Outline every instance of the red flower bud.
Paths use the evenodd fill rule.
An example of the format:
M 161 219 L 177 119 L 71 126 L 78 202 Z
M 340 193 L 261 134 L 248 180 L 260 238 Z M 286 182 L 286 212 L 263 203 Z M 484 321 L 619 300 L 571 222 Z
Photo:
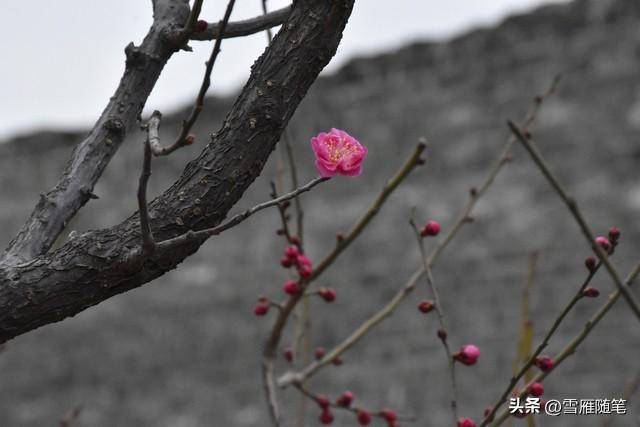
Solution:
M 453 355 L 453 359 L 457 361 L 466 365 L 474 365 L 477 361 L 480 355 L 480 351 L 478 347 L 472 344 L 468 344 L 461 347 L 458 353 Z
M 597 263 L 596 259 L 594 257 L 590 256 L 585 259 L 585 265 L 590 273 L 592 273 L 596 271 Z
M 389 423 L 397 421 L 397 416 L 396 412 L 390 409 L 385 409 L 381 411 L 381 415 L 383 419 L 384 419 Z
M 322 359 L 326 353 L 326 350 L 322 347 L 317 347 L 314 352 L 315 358 L 318 360 Z
M 327 396 L 325 395 L 318 395 L 314 397 L 316 401 L 321 408 L 324 409 L 328 408 L 330 404 L 330 402 Z
M 292 280 L 288 280 L 284 283 L 283 288 L 283 290 L 286 294 L 291 295 L 295 295 L 300 293 L 301 292 L 301 288 L 298 282 Z
M 298 267 L 298 274 L 303 278 L 309 278 L 312 274 L 313 271 L 311 266 L 309 265 L 303 265 Z
M 292 245 L 286 247 L 284 253 L 285 257 L 295 261 L 300 254 L 299 250 L 297 246 Z
M 332 364 L 335 366 L 340 366 L 344 363 L 342 359 L 339 357 L 337 357 L 332 360 Z
M 195 140 L 195 135 L 193 134 L 188 134 L 186 138 L 184 140 L 184 145 L 192 145 Z
M 330 288 L 326 288 L 322 287 L 324 288 L 320 288 L 317 292 L 320 297 L 322 297 L 328 304 L 336 300 L 337 294 L 335 290 Z
M 270 307 L 270 303 L 268 299 L 263 297 L 258 300 L 258 301 L 254 307 L 253 313 L 257 316 L 263 316 L 268 313 Z
M 485 418 L 489 416 L 493 410 L 493 406 L 489 406 L 485 408 L 484 412 L 484 416 Z M 492 421 L 493 419 L 493 417 L 489 420 L 487 421 Z
M 595 238 L 595 243 L 601 247 L 606 253 L 611 253 L 612 247 L 612 245 L 608 238 L 607 238 L 603 236 L 599 236 Z
M 446 330 L 442 329 L 438 329 L 437 333 L 438 339 L 439 337 L 442 341 L 446 341 L 448 335 Z
M 419 311 L 426 314 L 427 313 L 431 312 L 434 308 L 434 303 L 428 300 L 425 300 L 419 303 L 418 307 Z
M 441 228 L 439 223 L 437 221 L 431 220 L 430 219 L 425 225 L 419 234 L 423 237 L 430 236 L 435 236 L 439 234 Z
M 281 266 L 285 268 L 289 268 L 293 265 L 293 261 L 289 258 L 285 257 L 283 257 L 280 261 Z
M 354 399 L 354 394 L 350 391 L 346 391 L 342 393 L 342 394 L 336 401 L 336 405 L 343 407 L 349 407 L 353 401 Z
M 528 390 L 531 395 L 535 397 L 539 397 L 543 395 L 544 391 L 544 388 L 542 384 L 538 382 L 532 383 Z
M 203 20 L 198 20 L 195 25 L 195 28 L 194 28 L 196 32 L 204 32 L 207 28 L 208 24 L 207 21 Z
M 548 372 L 552 370 L 554 366 L 554 360 L 547 356 L 538 356 L 535 360 L 535 364 L 538 368 L 544 372 Z
M 617 243 L 618 239 L 620 238 L 621 232 L 617 227 L 614 226 L 610 228 L 609 231 L 608 236 L 609 234 L 609 239 L 613 244 Z
M 328 425 L 333 423 L 334 417 L 330 410 L 326 407 L 321 413 L 319 417 L 320 422 L 325 425 Z
M 470 418 L 459 418 L 458 421 L 457 426 L 460 427 L 476 427 L 476 423 Z
M 357 418 L 359 425 L 364 426 L 366 426 L 370 424 L 372 420 L 372 415 L 368 412 L 364 410 L 358 410 L 357 413 Z
M 583 296 L 591 298 L 595 298 L 599 296 L 600 294 L 599 290 L 597 288 L 593 287 L 588 287 L 583 290 Z
M 283 355 L 286 361 L 291 362 L 293 361 L 294 353 L 292 348 L 290 347 L 286 347 L 283 351 Z

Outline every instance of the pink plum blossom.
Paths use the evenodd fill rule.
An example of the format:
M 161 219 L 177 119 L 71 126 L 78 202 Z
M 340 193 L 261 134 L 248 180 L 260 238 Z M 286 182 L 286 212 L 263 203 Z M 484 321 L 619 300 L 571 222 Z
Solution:
M 359 176 L 362 172 L 362 163 L 367 154 L 367 148 L 359 143 L 358 141 L 343 130 L 333 128 L 328 132 L 322 132 L 311 139 L 311 145 L 316 158 L 316 168 L 322 177 L 330 177 L 338 174 L 348 176 Z

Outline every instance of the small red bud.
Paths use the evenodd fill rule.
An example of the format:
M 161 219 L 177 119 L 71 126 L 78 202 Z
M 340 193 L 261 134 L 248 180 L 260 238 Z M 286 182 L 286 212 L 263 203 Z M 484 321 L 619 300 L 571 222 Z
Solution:
M 208 25 L 207 21 L 203 20 L 198 20 L 195 25 L 195 31 L 198 32 L 204 32 L 207 28 Z
M 193 134 L 189 134 L 184 140 L 184 145 L 192 145 L 195 140 L 195 135 Z
M 294 353 L 292 348 L 290 347 L 286 347 L 283 352 L 283 355 L 286 361 L 291 362 L 293 361 Z
M 591 256 L 590 256 L 585 259 L 585 265 L 588 270 L 590 273 L 594 273 L 596 270 L 597 262 L 595 258 Z
M 340 366 L 344 363 L 342 359 L 338 356 L 332 360 L 332 364 L 335 366 Z
M 468 344 L 461 347 L 458 353 L 453 355 L 453 359 L 468 366 L 473 365 L 476 363 L 480 355 L 480 351 L 478 347 L 472 344 Z
M 599 290 L 597 288 L 593 287 L 588 287 L 583 290 L 583 296 L 591 298 L 595 298 L 599 296 L 600 294 Z
M 535 397 L 539 397 L 543 395 L 544 391 L 544 388 L 542 384 L 538 382 L 532 383 L 528 390 L 531 395 Z
M 442 329 L 438 329 L 437 334 L 437 335 L 442 341 L 446 341 L 448 335 L 446 330 Z
M 298 273 L 302 279 L 310 278 L 313 272 L 312 267 L 308 265 L 303 265 L 298 267 Z
M 260 298 L 254 307 L 253 313 L 257 316 L 263 316 L 267 314 L 269 310 L 270 307 L 269 300 L 265 298 Z
M 297 260 L 297 258 L 300 254 L 299 249 L 296 245 L 291 245 L 286 247 L 284 253 L 285 257 L 292 260 L 293 261 Z
M 606 253 L 611 253 L 612 247 L 612 245 L 608 238 L 607 238 L 603 236 L 599 236 L 595 238 L 595 243 L 601 247 Z
M 320 422 L 325 425 L 328 425 L 333 423 L 334 417 L 330 410 L 327 408 L 328 409 L 323 409 L 319 417 Z
M 485 408 L 484 413 L 483 413 L 485 418 L 489 416 L 493 410 L 493 406 L 489 406 Z M 493 416 L 492 419 L 491 419 L 487 421 L 491 421 L 493 420 Z
M 397 421 L 397 416 L 396 412 L 390 409 L 385 409 L 381 411 L 381 415 L 383 419 L 384 419 L 389 423 Z
M 321 408 L 324 409 L 328 408 L 330 404 L 330 402 L 327 396 L 325 395 L 318 395 L 314 397 L 316 401 Z
M 359 425 L 364 426 L 366 426 L 370 424 L 372 420 L 372 415 L 368 412 L 364 410 L 358 410 L 357 413 L 357 418 Z
M 554 366 L 554 360 L 547 356 L 538 356 L 535 360 L 535 364 L 540 370 L 544 372 L 548 372 L 552 370 Z
M 280 260 L 280 262 L 281 266 L 285 268 L 289 268 L 293 265 L 293 261 L 291 259 L 284 257 Z
M 425 225 L 419 234 L 423 237 L 430 236 L 435 236 L 439 234 L 441 228 L 439 223 L 437 221 L 431 220 L 430 219 Z
M 283 286 L 283 290 L 286 294 L 291 295 L 296 295 L 300 293 L 301 292 L 301 288 L 297 281 L 289 280 L 285 282 Z
M 337 233 L 336 236 L 337 241 L 340 242 L 344 241 L 345 237 L 343 233 Z
M 314 352 L 315 358 L 318 360 L 322 359 L 326 353 L 326 352 L 325 348 L 321 347 L 317 347 Z
M 532 135 L 530 130 L 526 129 L 523 132 L 523 136 L 527 139 L 531 139 Z
M 427 313 L 431 312 L 434 308 L 434 303 L 428 300 L 425 300 L 419 303 L 418 307 L 419 311 L 426 314 Z
M 614 226 L 609 229 L 609 239 L 614 245 L 619 240 L 621 233 L 620 229 L 618 229 L 618 228 Z
M 476 423 L 470 418 L 459 418 L 457 424 L 458 427 L 476 427 Z
M 342 393 L 342 394 L 336 401 L 336 405 L 343 407 L 349 407 L 353 401 L 354 399 L 354 394 L 350 391 L 346 391 Z
M 337 294 L 335 290 L 331 288 L 326 288 L 322 287 L 317 291 L 318 295 L 324 299 L 327 303 L 331 303 L 332 302 L 337 298 Z

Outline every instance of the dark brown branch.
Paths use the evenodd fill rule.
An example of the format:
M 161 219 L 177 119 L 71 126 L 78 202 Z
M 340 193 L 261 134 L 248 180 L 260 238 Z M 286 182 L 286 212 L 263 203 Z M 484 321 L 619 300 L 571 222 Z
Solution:
M 334 55 L 353 5 L 353 0 L 318 1 L 314 0 L 297 0 L 287 21 L 264 53 L 254 64 L 250 78 L 228 114 L 222 128 L 215 135 L 199 156 L 188 164 L 177 182 L 148 205 L 151 223 L 156 241 L 167 240 L 189 232 L 214 227 L 220 223 L 261 171 L 286 125 L 318 74 Z M 111 228 L 85 233 L 71 240 L 55 251 L 19 265 L 0 265 L 0 343 L 43 325 L 62 320 L 115 295 L 140 286 L 173 269 L 187 257 L 196 251 L 202 242 L 189 242 L 169 250 L 157 249 L 152 257 L 142 262 L 130 254 L 140 245 L 139 217 L 135 214 L 120 224 Z
M 168 150 L 172 151 L 189 143 L 188 140 L 188 135 L 191 129 L 197 120 L 203 108 L 205 95 L 210 86 L 211 80 L 211 74 L 221 47 L 221 43 L 225 33 L 233 8 L 235 4 L 235 0 L 229 0 L 223 19 L 219 23 L 219 29 L 217 37 L 206 65 L 204 76 L 194 105 L 188 118 L 183 121 L 180 133 L 176 140 Z
M 172 247 L 178 247 L 190 242 L 194 242 L 206 240 L 209 237 L 217 235 L 241 223 L 254 214 L 260 211 L 273 206 L 279 205 L 284 202 L 299 196 L 301 194 L 309 191 L 317 185 L 330 179 L 330 178 L 317 177 L 303 186 L 276 198 L 260 204 L 246 210 L 241 213 L 234 216 L 228 220 L 214 227 L 197 231 L 190 231 L 177 237 L 157 243 L 157 247 L 163 249 L 169 249 Z
M 287 20 L 292 10 L 291 6 L 288 6 L 254 18 L 241 21 L 231 22 L 224 33 L 222 38 L 229 38 L 242 37 L 260 32 L 282 24 Z M 220 34 L 220 24 L 209 24 L 205 31 L 192 33 L 190 37 L 193 40 L 212 40 Z
M 47 252 L 76 213 L 91 198 L 94 186 L 129 131 L 136 123 L 143 107 L 166 62 L 185 42 L 182 29 L 189 15 L 188 0 L 155 0 L 154 5 L 154 21 L 142 44 L 138 48 L 131 43 L 126 47 L 126 68 L 119 85 L 100 117 L 85 139 L 77 145 L 61 177 L 55 187 L 41 197 L 29 218 L 5 251 L 0 263 L 16 265 L 34 258 Z
M 143 256 L 148 256 L 154 251 L 155 245 L 150 225 L 147 202 L 147 185 L 151 172 L 151 160 L 152 156 L 151 152 L 150 133 L 150 128 L 147 131 L 147 137 L 143 144 L 143 163 L 141 173 L 139 180 L 137 196 L 140 220 L 140 226 L 142 238 L 142 252 Z

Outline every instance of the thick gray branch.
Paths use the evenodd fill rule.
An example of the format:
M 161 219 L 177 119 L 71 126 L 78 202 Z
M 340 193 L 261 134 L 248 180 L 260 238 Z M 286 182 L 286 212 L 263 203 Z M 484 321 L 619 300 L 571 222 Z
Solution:
M 297 0 L 287 21 L 265 52 L 255 63 L 249 80 L 228 114 L 222 128 L 198 157 L 188 164 L 177 182 L 149 205 L 150 224 L 157 242 L 170 239 L 192 230 L 201 230 L 219 225 L 230 209 L 259 174 L 293 113 L 319 73 L 335 53 L 354 0 Z M 0 343 L 43 325 L 61 320 L 113 296 L 144 284 L 173 269 L 188 256 L 196 251 L 204 240 L 188 241 L 184 245 L 166 250 L 158 249 L 148 260 L 138 255 L 141 241 L 139 220 L 137 213 L 115 227 L 83 234 L 71 240 L 57 250 L 21 264 L 0 266 Z
M 115 92 L 102 114 L 86 138 L 76 146 L 57 185 L 41 197 L 29 218 L 2 256 L 2 263 L 15 264 L 33 259 L 49 250 L 68 222 L 90 198 L 95 184 L 124 139 L 128 130 L 135 125 L 140 113 L 164 66 L 173 53 L 183 46 L 186 40 L 182 29 L 189 15 L 188 0 L 155 0 L 154 4 L 154 22 L 139 48 L 130 43 L 125 49 L 126 57 L 125 71 Z

